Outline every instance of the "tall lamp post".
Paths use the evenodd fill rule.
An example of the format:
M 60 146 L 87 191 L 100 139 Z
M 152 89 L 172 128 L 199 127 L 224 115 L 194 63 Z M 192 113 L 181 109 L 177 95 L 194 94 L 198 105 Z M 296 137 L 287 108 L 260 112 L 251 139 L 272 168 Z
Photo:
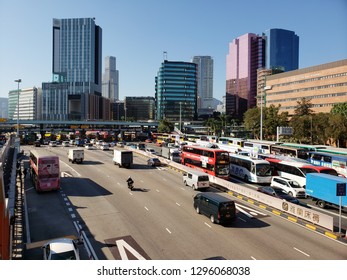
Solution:
M 182 109 L 181 108 L 182 102 L 179 102 L 180 108 L 179 123 L 180 132 L 182 132 L 182 128 L 181 124 L 182 118 Z
M 261 103 L 260 106 L 261 111 L 260 118 L 260 139 L 262 142 L 263 138 L 263 94 L 265 99 L 266 94 L 266 90 L 271 90 L 272 88 L 272 86 L 265 86 L 263 89 L 263 91 L 260 97 L 261 97 L 260 102 Z
M 19 84 L 23 81 L 20 79 L 18 79 L 13 82 L 16 82 L 18 84 L 17 93 L 17 137 L 19 137 Z

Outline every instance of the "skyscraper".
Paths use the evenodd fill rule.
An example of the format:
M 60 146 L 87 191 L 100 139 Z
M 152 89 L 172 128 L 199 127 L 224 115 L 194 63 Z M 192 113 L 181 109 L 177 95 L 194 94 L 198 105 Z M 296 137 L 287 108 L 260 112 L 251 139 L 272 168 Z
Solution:
M 244 112 L 256 105 L 257 81 L 257 69 L 265 66 L 265 41 L 263 37 L 252 33 L 248 33 L 233 40 L 229 45 L 229 53 L 226 58 L 226 114 L 242 119 Z
M 285 72 L 294 70 L 298 69 L 299 61 L 299 37 L 293 31 L 281 29 L 270 29 L 264 32 L 266 43 L 266 68 L 282 68 Z
M 105 63 L 105 71 L 103 75 L 102 84 L 102 93 L 103 97 L 110 99 L 111 102 L 115 102 L 115 101 L 119 100 L 119 73 L 117 69 L 116 71 L 116 58 L 112 56 L 107 56 L 104 61 Z
M 155 87 L 156 111 L 157 120 L 165 119 L 171 121 L 188 120 L 192 120 L 196 118 L 197 112 L 197 66 L 195 63 L 176 61 L 171 61 L 165 60 L 162 63 L 157 75 L 155 78 Z
M 211 107 L 213 103 L 213 59 L 209 56 L 194 56 L 192 60 L 193 63 L 197 64 L 197 89 L 198 99 L 200 99 L 200 102 L 198 102 L 198 109 Z
M 43 119 L 63 120 L 70 119 L 94 119 L 100 117 L 92 115 L 89 109 L 95 105 L 90 104 L 96 100 L 95 96 L 101 97 L 101 82 L 102 32 L 101 28 L 95 24 L 95 18 L 75 18 L 71 19 L 53 19 L 53 61 L 52 65 L 53 83 L 43 83 Z

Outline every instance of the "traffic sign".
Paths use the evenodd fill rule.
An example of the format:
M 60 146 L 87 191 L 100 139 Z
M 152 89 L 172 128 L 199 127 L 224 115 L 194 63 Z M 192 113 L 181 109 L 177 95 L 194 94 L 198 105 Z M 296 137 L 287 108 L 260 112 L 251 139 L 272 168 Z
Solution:
M 336 188 L 336 196 L 346 196 L 346 183 L 337 183 Z

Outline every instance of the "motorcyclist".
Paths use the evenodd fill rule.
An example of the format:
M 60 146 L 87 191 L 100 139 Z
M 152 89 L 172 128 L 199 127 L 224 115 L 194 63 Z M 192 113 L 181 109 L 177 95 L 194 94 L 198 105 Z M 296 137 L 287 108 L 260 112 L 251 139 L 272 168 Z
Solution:
M 134 182 L 132 178 L 130 177 L 132 176 L 129 176 L 126 182 L 127 182 L 129 188 L 132 188 Z

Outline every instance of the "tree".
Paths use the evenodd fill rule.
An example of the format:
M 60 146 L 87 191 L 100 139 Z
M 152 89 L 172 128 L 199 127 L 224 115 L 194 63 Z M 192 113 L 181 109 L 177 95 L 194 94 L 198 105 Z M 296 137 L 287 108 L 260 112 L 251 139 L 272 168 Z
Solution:
M 313 113 L 311 99 L 306 99 L 305 97 L 298 101 L 297 102 L 297 106 L 295 107 L 294 114 L 297 116 L 303 116 L 310 115 Z
M 255 139 L 259 139 L 260 135 L 260 109 L 256 107 L 254 108 L 248 109 L 244 114 L 244 125 L 246 130 L 248 130 L 252 131 L 252 134 Z
M 173 131 L 174 129 L 174 124 L 169 121 L 165 119 L 161 120 L 159 122 L 158 128 L 158 132 L 165 133 L 169 133 Z
M 218 122 L 213 118 L 208 118 L 210 119 L 206 119 L 208 120 L 203 124 L 209 128 L 208 130 L 208 134 L 212 133 L 212 135 L 217 135 L 218 127 Z
M 270 107 L 265 108 L 265 117 L 263 123 L 263 131 L 264 139 L 271 140 L 273 141 L 276 140 L 277 131 L 277 127 L 283 126 L 287 126 L 288 113 L 286 112 L 279 114 L 280 106 L 280 105 L 277 107 L 273 105 L 268 106 Z
M 337 114 L 341 115 L 347 119 L 347 102 L 343 102 L 345 103 L 334 104 L 332 109 L 331 110 L 331 114 L 335 115 Z

